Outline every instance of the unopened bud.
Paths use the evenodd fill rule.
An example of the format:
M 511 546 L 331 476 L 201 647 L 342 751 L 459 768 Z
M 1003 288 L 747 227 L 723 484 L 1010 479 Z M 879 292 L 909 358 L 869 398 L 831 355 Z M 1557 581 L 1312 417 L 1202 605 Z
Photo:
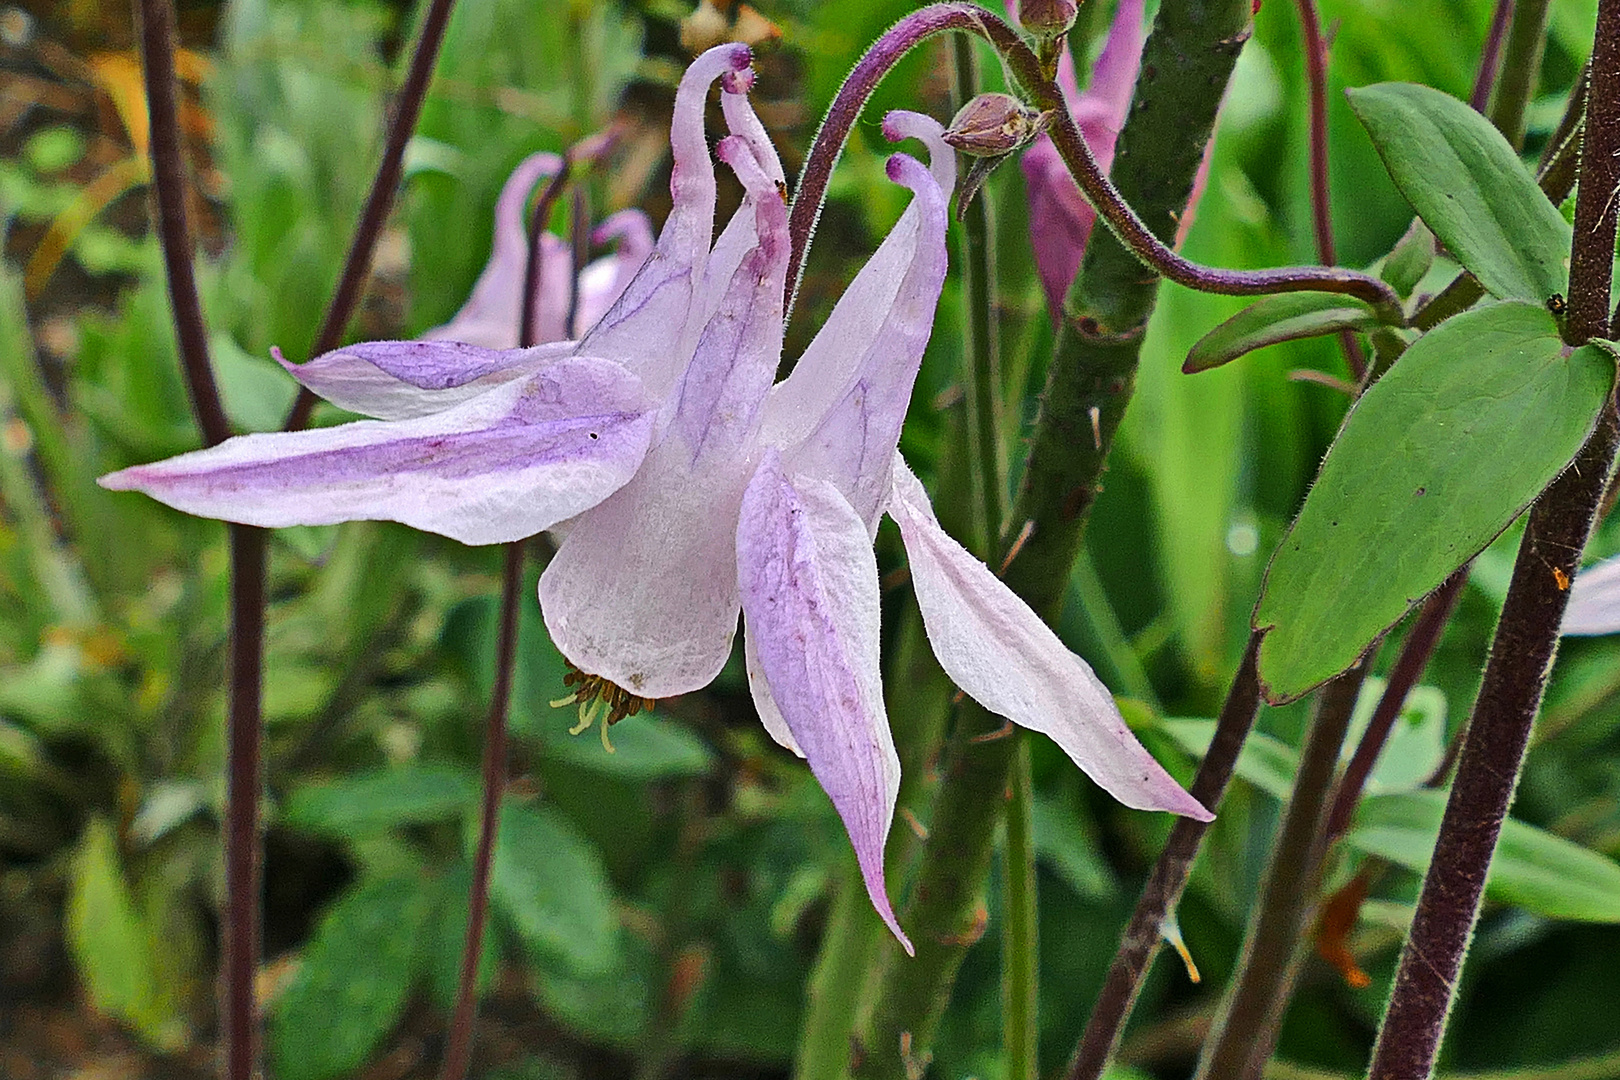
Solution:
M 943 136 L 946 143 L 968 155 L 980 157 L 1005 155 L 1028 143 L 1039 133 L 1043 125 L 1042 114 L 1026 106 L 1016 98 L 1003 93 L 982 93 L 970 100 L 956 115 Z
M 1021 0 L 1019 7 L 1019 20 L 1024 29 L 1038 38 L 1053 38 L 1067 33 L 1076 21 L 1079 5 L 1078 0 Z

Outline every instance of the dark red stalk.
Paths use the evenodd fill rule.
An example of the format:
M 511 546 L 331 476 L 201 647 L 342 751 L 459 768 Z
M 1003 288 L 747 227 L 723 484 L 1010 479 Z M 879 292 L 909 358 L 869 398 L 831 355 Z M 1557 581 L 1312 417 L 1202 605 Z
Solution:
M 1485 113 L 1497 78 L 1503 44 L 1514 12 L 1515 0 L 1498 0 L 1482 52 L 1482 57 L 1470 99 L 1471 106 L 1478 112 Z
M 1384 691 L 1338 786 L 1328 824 L 1328 837 L 1333 839 L 1344 833 L 1382 750 L 1411 690 L 1421 676 L 1439 641 L 1467 581 L 1469 566 L 1464 566 L 1447 579 L 1423 604 L 1391 671 Z
M 1209 824 L 1183 817 L 1176 819 L 1164 849 L 1154 866 L 1118 948 L 1067 1072 L 1068 1080 L 1097 1080 L 1103 1074 L 1153 961 L 1163 943 L 1162 928 L 1167 915 L 1176 909 Z M 1260 702 L 1256 665 L 1260 635 L 1251 635 L 1219 716 L 1213 738 L 1188 791 L 1205 807 L 1218 807 L 1233 774 L 1239 754 L 1258 713 Z
M 1310 188 L 1314 231 L 1319 262 L 1330 266 L 1337 263 L 1332 223 L 1329 179 L 1326 78 L 1327 46 L 1322 37 L 1319 14 L 1314 0 L 1297 0 L 1303 40 L 1303 47 L 1309 95 L 1309 156 Z M 1366 360 L 1354 333 L 1345 330 L 1338 336 L 1352 380 L 1359 383 L 1365 375 Z
M 1620 423 L 1612 404 L 1602 412 L 1596 430 L 1569 470 L 1556 480 L 1533 507 L 1457 767 L 1457 771 L 1372 1061 L 1371 1080 L 1426 1080 L 1431 1075 L 1469 940 L 1478 915 L 1488 868 L 1513 796 L 1556 647 L 1568 591 L 1620 446 Z M 1574 223 L 1566 336 L 1575 344 L 1609 334 L 1611 269 L 1616 234 L 1613 193 L 1620 187 L 1620 0 L 1600 0 Z
M 458 989 L 441 1080 L 462 1080 L 468 1070 L 478 998 L 478 979 L 488 907 L 489 882 L 501 800 L 506 786 L 507 754 L 507 718 L 515 659 L 525 541 L 506 544 L 495 671 L 485 735 L 482 766 L 484 784 L 479 836 L 473 865 L 466 934 L 459 975 Z
M 430 0 L 404 82 L 395 100 L 386 137 L 383 155 L 362 211 L 336 289 L 310 353 L 312 358 L 336 348 L 359 302 L 369 274 L 376 245 L 391 208 L 402 176 L 404 151 L 415 130 L 455 0 Z M 309 390 L 302 388 L 284 424 L 284 430 L 296 430 L 306 426 L 317 399 Z
M 249 1080 L 254 1075 L 258 1048 L 258 1027 L 253 985 L 259 950 L 259 806 L 261 786 L 261 686 L 266 535 L 259 529 L 231 524 L 231 661 L 227 735 L 227 782 L 223 848 L 226 900 L 221 936 L 220 1017 L 224 1075 L 230 1080 Z M 206 328 L 193 273 L 193 245 L 186 214 L 187 181 L 179 131 L 174 64 L 174 13 L 170 0 L 140 0 L 136 5 L 150 123 L 150 145 L 157 230 L 161 241 L 179 355 L 195 417 L 206 445 L 216 445 L 231 435 L 209 360 Z

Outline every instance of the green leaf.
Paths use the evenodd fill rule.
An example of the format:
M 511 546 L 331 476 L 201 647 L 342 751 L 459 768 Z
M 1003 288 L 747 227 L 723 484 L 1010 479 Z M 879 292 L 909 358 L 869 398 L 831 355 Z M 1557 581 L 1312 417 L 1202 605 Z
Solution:
M 154 954 L 154 941 L 126 883 L 113 825 L 98 816 L 87 824 L 73 863 L 67 906 L 67 941 L 77 969 L 97 1010 L 130 1024 L 148 1043 L 161 1050 L 175 1051 L 185 1044 L 185 1022 L 175 1014 L 161 992 Z
M 1286 801 L 1291 793 L 1298 764 L 1298 754 L 1293 748 L 1270 736 L 1254 731 L 1245 741 L 1239 755 L 1235 770 L 1238 776 L 1280 801 Z M 1216 721 L 1202 719 L 1164 719 L 1158 725 L 1188 752 L 1200 759 L 1206 754 L 1213 738 Z
M 1403 297 L 1410 297 L 1435 262 L 1435 236 L 1420 220 L 1414 220 L 1408 230 L 1383 262 L 1378 275 Z
M 1505 528 L 1577 454 L 1611 392 L 1616 368 L 1609 348 L 1595 344 L 1572 350 L 1559 339 L 1554 319 L 1541 305 L 1507 302 L 1468 312 L 1449 320 L 1413 344 L 1387 375 L 1368 390 L 1348 415 L 1294 523 L 1272 559 L 1252 626 L 1264 631 L 1259 668 L 1267 701 L 1290 702 L 1351 666 L 1369 644 Z
M 606 872 L 597 853 L 568 820 L 548 808 L 507 800 L 501 812 L 490 895 L 538 963 L 558 963 L 581 975 L 601 974 L 617 960 L 616 924 Z
M 1037 792 L 1033 802 L 1033 823 L 1036 854 L 1044 862 L 1083 899 L 1096 901 L 1110 899 L 1118 892 L 1118 884 L 1091 828 L 1063 798 Z
M 1431 775 L 1444 756 L 1447 704 L 1443 691 L 1433 686 L 1416 686 L 1410 691 L 1386 741 L 1370 779 L 1373 791 L 1392 792 L 1416 789 Z M 1346 762 L 1354 752 L 1387 687 L 1386 680 L 1370 676 L 1364 682 L 1358 696 L 1341 757 Z
M 282 815 L 283 824 L 329 835 L 352 836 L 385 831 L 394 827 L 452 819 L 470 811 L 478 801 L 481 783 L 475 773 L 448 763 L 419 762 L 399 767 L 362 773 L 338 781 L 299 788 L 288 797 Z
M 423 930 L 435 896 L 420 878 L 391 877 L 368 880 L 344 895 L 325 915 L 305 951 L 299 972 L 275 1005 L 269 1028 L 269 1048 L 279 1080 L 322 1080 L 354 1073 L 367 1059 L 402 1016 L 422 946 Z
M 1495 127 L 1467 104 L 1429 87 L 1405 83 L 1384 83 L 1348 91 L 1352 109 L 1364 125 L 1395 184 L 1440 242 L 1495 296 L 1543 302 L 1554 293 L 1564 292 L 1572 231 Z
M 1487 895 L 1500 902 L 1512 904 L 1551 918 L 1620 924 L 1620 863 L 1521 821 L 1509 819 L 1504 825 L 1487 884 Z M 1358 849 L 1422 873 L 1427 869 L 1444 811 L 1446 792 L 1417 791 L 1369 798 L 1359 807 L 1355 825 L 1346 840 Z
M 1207 333 L 1192 348 L 1182 366 L 1183 373 L 1193 374 L 1221 366 L 1256 349 L 1275 344 L 1334 333 L 1344 330 L 1368 331 L 1383 324 L 1370 306 L 1353 298 L 1333 294 L 1303 292 L 1270 296 L 1248 306 Z
M 656 964 L 649 945 L 641 936 L 619 928 L 614 945 L 618 960 L 612 967 L 591 975 L 576 973 L 564 966 L 538 959 L 534 971 L 534 991 L 545 1011 L 570 1029 L 594 1041 L 622 1047 L 634 1046 L 652 1022 L 656 1008 Z

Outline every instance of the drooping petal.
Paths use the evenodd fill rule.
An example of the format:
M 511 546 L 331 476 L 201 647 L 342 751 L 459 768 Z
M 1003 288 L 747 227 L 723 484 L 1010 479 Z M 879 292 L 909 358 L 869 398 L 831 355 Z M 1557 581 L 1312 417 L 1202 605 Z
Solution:
M 1081 658 L 1072 653 L 1028 606 L 939 526 L 921 484 L 896 453 L 890 513 L 900 527 L 910 563 L 913 584 L 931 647 L 944 670 L 958 686 L 990 711 L 1052 738 L 1086 774 L 1124 805 L 1144 810 L 1164 810 L 1207 821 L 1213 816 L 1177 784 L 1129 731 L 1108 691 Z
M 875 528 L 890 482 L 890 463 L 932 325 L 946 270 L 947 192 L 919 162 L 900 153 L 889 159 L 889 176 L 912 189 L 915 197 L 889 237 L 848 289 L 793 373 L 771 392 L 761 438 L 781 448 L 792 472 L 813 475 L 838 484 L 871 530 Z M 917 116 L 937 133 L 936 122 Z M 935 157 L 952 160 L 947 148 Z
M 1562 633 L 1566 635 L 1595 636 L 1620 632 L 1620 555 L 1585 568 L 1574 578 L 1562 625 Z
M 740 604 L 733 561 L 736 514 L 747 475 L 738 464 L 727 459 L 694 474 L 690 452 L 677 440 L 665 439 L 653 447 L 634 478 L 600 505 L 569 522 L 557 552 L 540 578 L 539 598 L 548 631 L 559 651 L 581 670 L 602 677 L 642 697 L 661 698 L 689 692 L 712 682 L 730 655 Z
M 327 524 L 352 520 L 391 519 L 470 544 L 506 542 L 533 535 L 596 504 L 626 483 L 645 457 L 655 418 L 637 378 L 615 363 L 598 359 L 566 358 L 434 416 L 402 421 L 361 421 L 336 427 L 236 437 L 212 448 L 103 476 L 101 485 L 114 490 L 139 490 L 183 512 L 264 527 Z
M 724 44 L 704 52 L 688 68 L 677 91 L 671 130 L 673 207 L 652 253 L 619 298 L 580 343 L 582 353 L 617 357 L 645 380 L 649 394 L 660 398 L 676 383 L 696 342 L 697 326 L 690 326 L 689 310 L 702 276 L 712 240 L 715 199 L 715 177 L 704 133 L 704 111 L 709 86 L 724 73 L 748 67 L 752 54 L 745 44 Z
M 746 673 L 752 698 L 763 727 L 774 741 L 800 758 L 805 757 L 804 752 L 799 746 L 774 700 L 768 682 L 759 662 L 752 635 L 745 632 L 743 645 Z
M 508 178 L 496 203 L 492 252 L 466 303 L 451 321 L 422 334 L 424 340 L 456 341 L 493 348 L 516 348 L 528 247 L 524 208 L 530 194 L 540 181 L 557 175 L 563 162 L 557 154 L 541 152 L 524 159 Z M 537 311 L 537 324 L 545 324 L 549 332 L 535 337 L 536 342 L 560 340 L 561 311 L 566 302 L 566 285 L 571 263 L 571 252 L 556 237 L 548 237 L 544 248 L 542 274 L 547 278 L 539 292 L 539 303 L 556 309 L 555 318 L 545 318 Z
M 752 441 L 760 408 L 772 384 L 781 354 L 783 293 L 788 255 L 787 210 L 779 190 L 764 172 L 745 140 L 729 135 L 716 147 L 718 156 L 735 170 L 747 193 L 742 211 L 754 214 L 756 244 L 739 264 L 720 304 L 704 328 L 682 380 L 670 435 L 685 442 L 693 458 L 737 456 Z
M 641 210 L 629 209 L 610 215 L 592 233 L 592 242 L 601 246 L 617 239 L 618 247 L 613 253 L 591 262 L 580 275 L 578 286 L 580 293 L 572 338 L 581 337 L 595 325 L 624 291 L 651 253 L 654 243 L 651 222 Z
M 884 847 L 895 810 L 901 773 L 881 693 L 878 575 L 866 524 L 832 484 L 812 478 L 783 476 L 778 455 L 769 452 L 743 495 L 736 545 L 746 633 L 783 721 L 845 824 L 874 907 L 909 953 L 913 950 L 896 920 L 886 892 L 883 873 Z
M 1054 322 L 1059 318 L 1064 297 L 1079 268 L 1084 249 L 1095 222 L 1095 212 L 1079 190 L 1048 136 L 1042 135 L 1023 156 L 1021 163 L 1025 175 L 1030 213 L 1031 239 L 1036 265 Z M 1074 119 L 1103 172 L 1111 168 L 1117 137 L 1124 124 L 1131 103 L 1145 37 L 1142 0 L 1121 0 L 1085 93 L 1073 95 L 1075 80 L 1072 58 L 1067 47 L 1063 50 L 1059 73 Z
M 276 349 L 271 353 L 296 380 L 322 398 L 349 411 L 385 420 L 402 420 L 436 414 L 479 395 L 500 384 L 529 374 L 573 350 L 572 342 L 556 342 L 525 350 L 492 348 L 450 341 L 379 341 L 354 344 L 332 351 L 298 366 L 287 362 Z

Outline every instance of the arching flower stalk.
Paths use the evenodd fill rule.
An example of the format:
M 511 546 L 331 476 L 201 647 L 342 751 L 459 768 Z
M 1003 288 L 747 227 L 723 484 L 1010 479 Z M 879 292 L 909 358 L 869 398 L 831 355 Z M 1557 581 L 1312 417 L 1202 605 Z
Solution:
M 749 684 L 763 724 L 775 740 L 804 757 L 845 823 L 875 909 L 904 944 L 883 881 L 883 849 L 895 809 L 900 770 L 884 707 L 879 660 L 879 585 L 872 540 L 884 512 L 899 524 L 929 638 L 946 673 L 989 710 L 1051 737 L 1089 775 L 1126 805 L 1209 818 L 1131 735 L 1103 684 L 1020 599 L 938 525 L 923 488 L 897 453 L 899 434 L 945 278 L 947 205 L 956 167 L 938 122 L 915 113 L 890 113 L 885 134 L 924 141 L 932 165 L 895 153 L 887 175 L 913 192 L 911 203 L 783 382 L 772 385 L 781 356 L 789 241 L 781 162 L 747 100 L 749 50 L 723 45 L 700 56 L 681 81 L 672 129 L 674 207 L 651 255 L 603 317 L 578 342 L 509 351 L 436 341 L 355 346 L 295 369 L 296 377 L 333 402 L 384 418 L 299 434 L 254 436 L 104 478 L 106 487 L 139 489 L 185 511 L 267 526 L 387 517 L 472 543 L 499 543 L 558 526 L 559 549 L 540 579 L 541 610 L 556 646 L 579 671 L 575 699 L 597 695 L 618 715 L 635 702 L 687 693 L 708 684 L 728 660 L 741 614 Z M 715 149 L 746 189 L 743 205 L 712 245 L 716 179 L 702 128 L 706 89 L 718 78 L 729 133 Z

